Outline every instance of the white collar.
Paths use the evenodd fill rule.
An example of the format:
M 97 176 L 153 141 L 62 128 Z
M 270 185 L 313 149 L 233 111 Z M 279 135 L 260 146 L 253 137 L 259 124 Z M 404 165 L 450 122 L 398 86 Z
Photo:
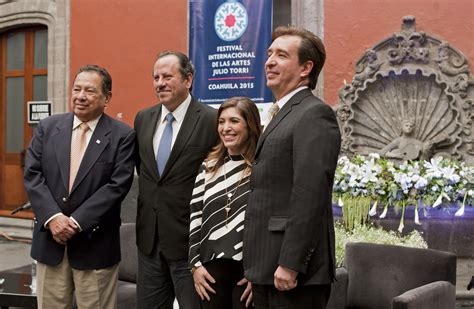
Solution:
M 281 98 L 281 99 L 276 102 L 278 105 L 281 110 L 285 104 L 298 92 L 304 89 L 308 88 L 309 87 L 305 85 L 297 88 Z
M 102 115 L 101 113 L 99 116 L 94 119 L 91 120 L 86 122 L 89 127 L 92 133 L 93 132 L 97 125 Z M 73 126 L 73 130 L 74 130 L 82 123 L 84 123 L 75 115 L 74 114 Z
M 187 110 L 190 104 L 191 100 L 191 96 L 189 93 L 187 97 L 173 112 L 171 112 L 176 121 L 179 123 L 183 121 Z M 161 116 L 160 123 L 161 123 L 165 122 L 165 118 L 168 113 L 170 113 L 170 112 L 163 104 L 162 106 Z

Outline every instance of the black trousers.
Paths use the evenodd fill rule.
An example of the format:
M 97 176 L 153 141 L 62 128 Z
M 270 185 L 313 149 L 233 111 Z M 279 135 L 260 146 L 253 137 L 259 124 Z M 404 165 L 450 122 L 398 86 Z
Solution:
M 272 285 L 259 285 L 253 284 L 252 286 L 254 303 L 255 309 L 325 309 L 330 295 L 331 285 L 316 285 L 298 286 L 291 290 L 282 292 L 278 290 Z
M 137 308 L 142 309 L 172 309 L 175 296 L 181 309 L 200 309 L 199 297 L 195 291 L 193 278 L 189 269 L 189 265 L 187 260 L 169 260 L 165 258 L 160 249 L 159 244 L 155 244 L 155 248 L 150 255 L 145 255 L 138 249 L 138 265 L 137 288 Z
M 209 283 L 216 292 L 216 294 L 208 293 L 210 297 L 210 301 L 205 300 L 201 301 L 202 307 L 204 309 L 245 309 L 245 302 L 240 302 L 240 298 L 247 285 L 237 286 L 237 283 L 244 277 L 243 266 L 242 262 L 229 259 L 215 259 L 204 264 L 204 266 L 214 279 L 215 279 L 216 283 Z

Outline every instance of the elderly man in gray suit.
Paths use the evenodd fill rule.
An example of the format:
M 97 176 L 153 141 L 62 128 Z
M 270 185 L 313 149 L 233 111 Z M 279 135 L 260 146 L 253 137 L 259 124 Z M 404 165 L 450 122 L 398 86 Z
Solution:
M 254 308 L 325 308 L 330 292 L 330 286 L 335 274 L 335 251 L 333 218 L 331 204 L 332 187 L 340 146 L 340 134 L 334 111 L 311 93 L 325 60 L 325 49 L 320 39 L 307 30 L 293 27 L 280 27 L 275 30 L 265 66 L 268 87 L 272 90 L 277 101 L 270 109 L 270 118 L 258 143 L 251 179 L 251 186 L 245 222 L 243 258 L 246 278 L 253 283 Z

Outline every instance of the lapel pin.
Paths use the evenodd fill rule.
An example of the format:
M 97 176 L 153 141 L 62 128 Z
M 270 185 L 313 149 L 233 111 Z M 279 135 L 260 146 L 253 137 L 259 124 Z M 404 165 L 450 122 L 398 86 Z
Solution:
M 96 143 L 99 144 L 102 142 L 100 140 L 96 140 Z

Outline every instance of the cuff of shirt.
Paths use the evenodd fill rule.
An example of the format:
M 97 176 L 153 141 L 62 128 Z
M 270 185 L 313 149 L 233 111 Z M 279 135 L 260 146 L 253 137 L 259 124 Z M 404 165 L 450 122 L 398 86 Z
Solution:
M 62 214 L 63 213 L 58 213 L 52 216 L 45 222 L 44 227 L 47 229 L 49 229 L 48 225 L 50 221 L 51 221 L 56 217 Z
M 81 231 L 82 233 L 82 229 L 78 222 L 71 216 L 70 218 L 74 221 L 75 224 L 78 228 L 80 233 Z

